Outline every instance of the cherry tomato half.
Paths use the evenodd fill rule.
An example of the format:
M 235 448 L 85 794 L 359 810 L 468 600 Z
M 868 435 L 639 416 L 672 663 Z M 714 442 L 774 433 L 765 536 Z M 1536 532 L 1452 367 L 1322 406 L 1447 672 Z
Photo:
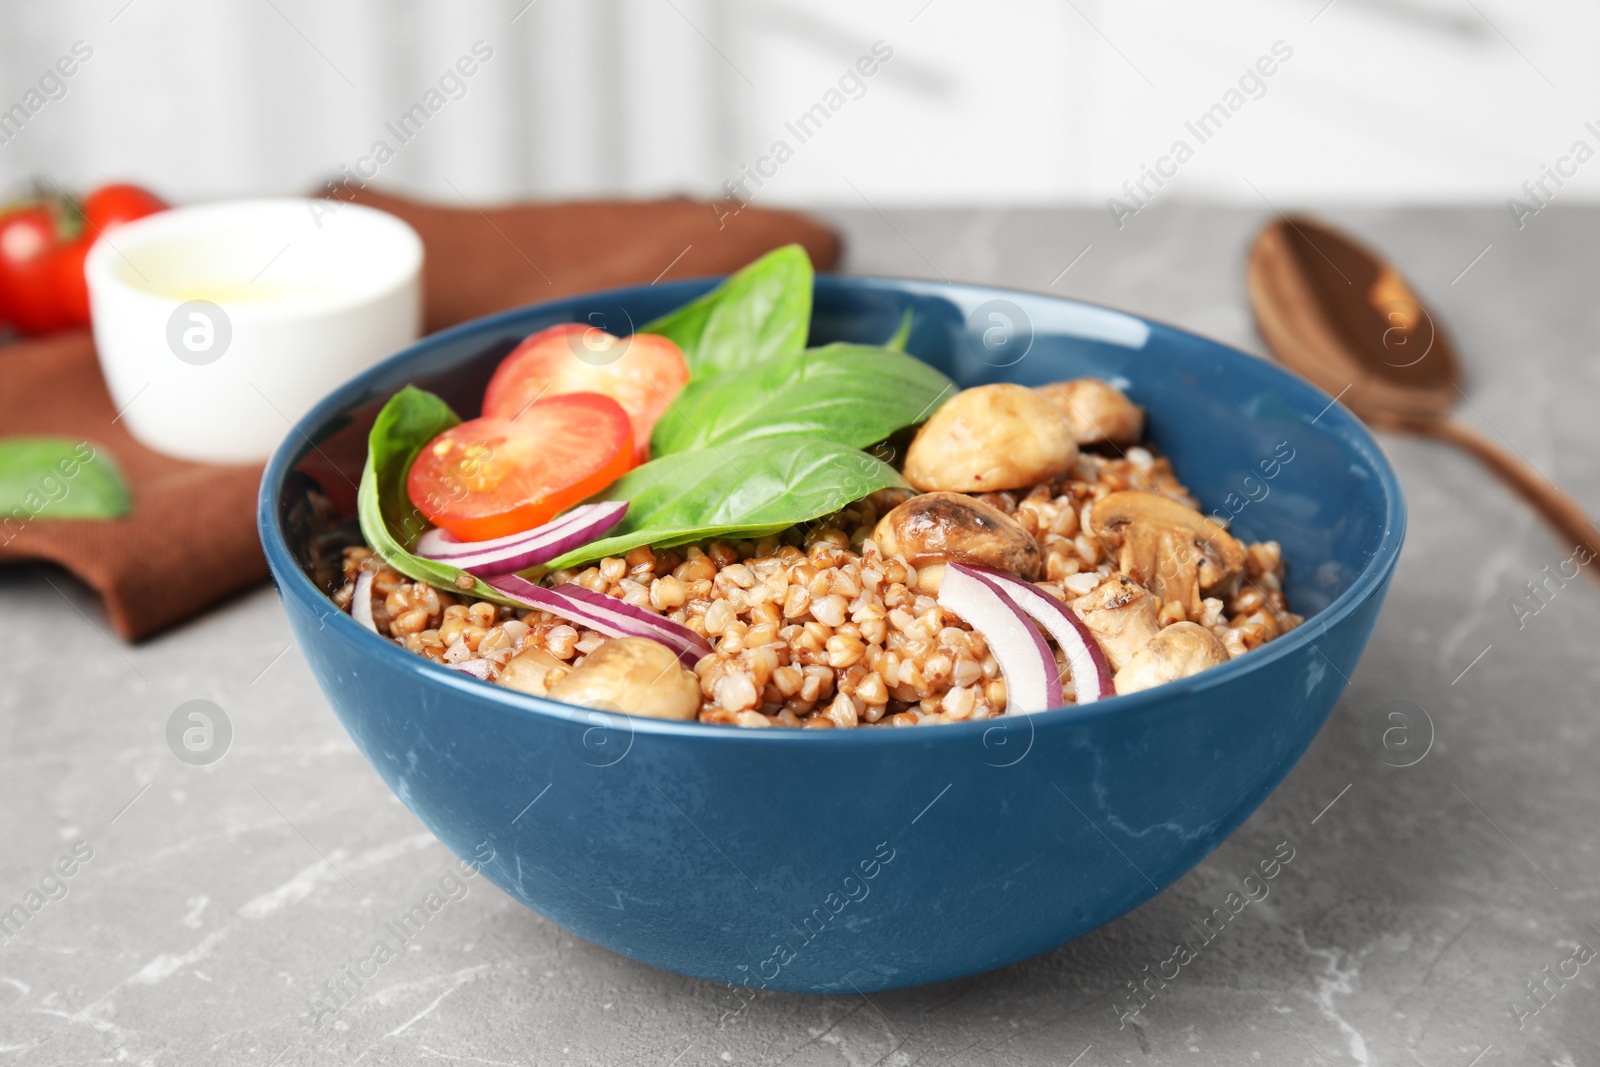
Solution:
M 539 399 L 515 420 L 489 415 L 460 424 L 434 438 L 418 454 L 407 476 L 407 490 L 412 503 L 432 522 L 462 541 L 484 540 L 520 532 L 545 523 L 561 511 L 608 486 L 633 466 L 634 451 L 630 418 L 615 399 L 596 393 L 573 393 Z
M 581 392 L 600 393 L 614 398 L 630 415 L 638 462 L 648 460 L 650 436 L 656 422 L 688 381 L 689 371 L 682 352 L 673 341 L 657 335 L 636 334 L 621 339 L 595 327 L 574 323 L 552 327 L 529 336 L 501 362 L 486 390 L 482 414 L 514 419 L 538 398 Z

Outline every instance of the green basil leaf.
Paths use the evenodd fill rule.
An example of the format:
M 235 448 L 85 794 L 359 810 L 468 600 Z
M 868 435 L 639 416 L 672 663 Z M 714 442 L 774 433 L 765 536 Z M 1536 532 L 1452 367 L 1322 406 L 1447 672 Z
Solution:
M 860 448 L 886 438 L 895 431 L 924 420 L 955 387 L 944 374 L 913 357 L 886 349 L 846 344 L 835 344 L 767 360 L 735 375 L 690 382 L 655 427 L 651 441 L 657 457 L 688 450 L 782 436 L 804 435 Z
M 912 328 L 912 309 L 906 308 L 901 321 L 895 332 L 887 342 L 886 340 L 884 347 L 892 351 L 905 352 Z
M 803 350 L 809 331 L 812 305 L 813 270 L 805 250 L 797 244 L 779 248 L 737 272 L 713 290 L 676 311 L 639 328 L 637 332 L 665 335 L 683 350 L 692 378 L 705 378 L 742 369 L 768 358 Z
M 788 436 L 742 442 L 731 448 L 712 447 L 660 457 L 630 472 L 595 499 L 629 500 L 628 514 L 611 534 L 549 563 L 551 569 L 565 568 L 606 556 L 616 556 L 642 545 L 666 547 L 718 536 L 760 537 L 831 513 L 879 489 L 906 485 L 894 468 L 850 446 L 809 436 Z
M 67 437 L 39 436 L 0 438 L 0 517 L 7 525 L 39 519 L 114 519 L 128 514 L 132 506 L 127 482 L 109 452 L 87 441 Z
M 832 513 L 876 490 L 906 484 L 893 468 L 860 449 L 926 417 L 954 387 L 943 374 L 895 350 L 855 345 L 832 345 L 806 352 L 812 304 L 813 271 L 803 248 L 792 244 L 758 260 L 700 299 L 638 330 L 666 336 L 684 349 L 692 381 L 658 425 L 653 440 L 658 458 L 625 475 L 595 499 L 629 501 L 628 515 L 609 535 L 548 564 L 549 569 L 565 568 L 644 545 L 666 547 L 718 536 L 761 537 Z M 360 522 L 368 543 L 387 563 L 414 579 L 452 588 L 461 570 L 414 556 L 407 551 L 428 524 L 407 497 L 406 476 L 420 448 L 459 420 L 439 398 L 409 386 L 390 400 L 374 423 L 359 498 Z M 470 592 L 487 600 L 508 601 L 479 580 Z M 909 332 L 909 313 L 891 342 L 903 345 Z
M 461 421 L 441 398 L 409 384 L 386 403 L 370 431 L 368 456 L 358 493 L 358 518 L 366 544 L 391 567 L 414 580 L 501 603 L 515 604 L 476 577 L 472 588 L 460 591 L 456 579 L 466 572 L 446 564 L 412 555 L 408 550 L 430 523 L 411 502 L 405 485 L 413 459 L 430 440 Z

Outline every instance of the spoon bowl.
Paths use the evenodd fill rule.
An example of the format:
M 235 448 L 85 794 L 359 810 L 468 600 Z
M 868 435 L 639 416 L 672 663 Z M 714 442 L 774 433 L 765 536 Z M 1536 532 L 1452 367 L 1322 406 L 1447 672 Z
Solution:
M 1260 330 L 1281 362 L 1342 400 L 1363 419 L 1387 415 L 1442 418 L 1456 404 L 1459 365 L 1452 343 L 1402 277 L 1373 253 L 1345 235 L 1303 217 L 1290 217 L 1268 227 L 1258 238 L 1250 259 L 1249 283 Z
M 1341 232 L 1303 216 L 1285 216 L 1263 229 L 1251 252 L 1246 276 L 1257 324 L 1271 351 L 1282 363 L 1336 397 L 1371 426 L 1435 437 L 1472 453 L 1533 506 L 1567 544 L 1600 556 L 1600 535 L 1581 506 L 1524 459 L 1448 415 L 1459 399 L 1465 398 L 1456 351 L 1440 325 L 1399 273 L 1378 255 Z

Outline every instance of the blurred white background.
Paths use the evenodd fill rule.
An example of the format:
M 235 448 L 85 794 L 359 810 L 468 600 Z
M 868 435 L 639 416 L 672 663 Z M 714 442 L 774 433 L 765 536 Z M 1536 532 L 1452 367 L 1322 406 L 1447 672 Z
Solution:
M 1160 0 L 1022 0 L 1002 5 L 960 0 L 791 0 L 232 0 L 102 0 L 41 3 L 5 0 L 0 13 L 0 192 L 19 193 L 35 175 L 81 187 L 118 177 L 144 182 L 173 199 L 306 191 L 387 143 L 395 155 L 376 169 L 376 184 L 447 201 L 669 192 L 712 196 L 784 141 L 792 152 L 753 195 L 759 204 L 1103 203 L 1183 139 L 1195 152 L 1155 196 L 1246 201 L 1506 201 L 1583 139 L 1600 149 L 1585 120 L 1600 120 L 1600 68 L 1592 60 L 1600 7 L 1571 0 L 1534 5 L 1503 0 L 1248 0 L 1224 4 Z M 1220 131 L 1203 143 L 1184 126 L 1218 103 L 1281 41 L 1272 77 L 1246 81 Z M 1562 188 L 1545 179 L 1552 198 L 1571 201 L 1600 193 L 1600 167 L 1566 163 Z M 79 41 L 93 51 L 57 93 L 46 72 Z M 816 104 L 838 105 L 803 144 L 786 125 Z M 893 54 L 869 79 L 839 81 L 878 41 Z M 388 127 L 415 104 L 439 103 L 403 144 Z M 459 81 L 446 73 L 480 41 L 493 54 Z

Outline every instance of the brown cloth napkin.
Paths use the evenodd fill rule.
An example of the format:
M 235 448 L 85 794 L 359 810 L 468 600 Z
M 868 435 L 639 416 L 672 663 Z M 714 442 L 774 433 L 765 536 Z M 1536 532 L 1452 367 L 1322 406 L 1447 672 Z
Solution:
M 261 467 L 211 466 L 170 459 L 142 447 L 126 432 L 106 390 L 88 332 L 74 331 L 0 347 L 0 435 L 53 434 L 84 439 L 114 455 L 131 485 L 134 512 L 125 519 L 108 522 L 36 519 L 21 523 L 0 515 L 0 561 L 29 559 L 56 562 L 102 594 L 111 624 L 124 638 L 139 639 L 189 617 L 268 576 L 253 518 Z M 822 226 L 795 214 L 746 207 L 735 214 L 689 199 L 518 205 L 486 209 L 440 207 L 365 190 L 356 200 L 400 216 L 417 229 L 425 245 L 424 294 L 426 331 L 432 331 L 491 312 L 597 288 L 731 272 L 781 244 L 800 242 L 820 271 L 835 266 L 839 240 Z

